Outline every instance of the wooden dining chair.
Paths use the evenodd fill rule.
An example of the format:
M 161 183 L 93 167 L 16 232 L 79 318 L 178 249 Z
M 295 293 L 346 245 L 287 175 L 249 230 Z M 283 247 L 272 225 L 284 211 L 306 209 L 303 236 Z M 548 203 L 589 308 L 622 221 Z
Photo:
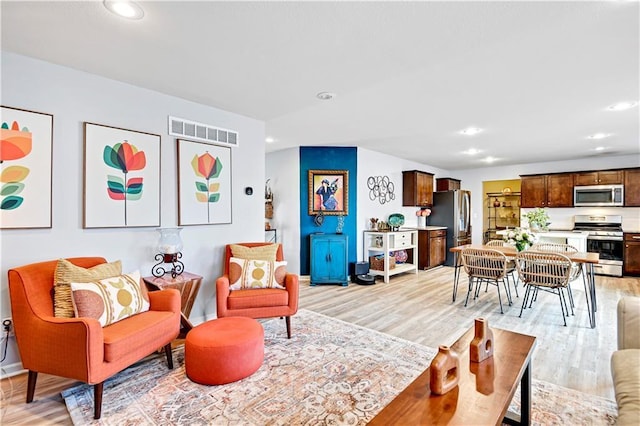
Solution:
M 461 254 L 464 269 L 469 278 L 469 286 L 465 302 L 465 308 L 467 305 L 469 297 L 472 291 L 474 300 L 478 297 L 481 286 L 483 282 L 496 286 L 498 294 L 501 312 L 504 314 L 499 284 L 502 282 L 510 306 L 512 303 L 509 290 L 505 281 L 505 277 L 507 273 L 507 260 L 506 256 L 497 250 L 489 249 L 465 248 Z
M 567 256 L 559 253 L 547 252 L 541 252 L 530 250 L 518 252 L 516 259 L 516 265 L 519 277 L 524 283 L 526 289 L 519 317 L 529 301 L 530 302 L 538 290 L 542 290 L 548 292 L 553 293 L 558 295 L 562 312 L 564 324 L 566 327 L 566 316 L 568 316 L 568 308 L 564 294 L 564 289 L 568 288 L 568 284 L 571 274 L 572 262 Z

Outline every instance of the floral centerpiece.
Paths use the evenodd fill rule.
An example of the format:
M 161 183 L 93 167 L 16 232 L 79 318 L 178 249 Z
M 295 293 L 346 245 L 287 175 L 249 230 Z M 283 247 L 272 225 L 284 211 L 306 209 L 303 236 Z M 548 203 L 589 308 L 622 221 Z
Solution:
M 533 245 L 537 240 L 535 236 L 530 230 L 522 228 L 516 228 L 514 229 L 508 230 L 504 236 L 504 241 L 515 246 L 518 252 L 522 251 L 529 247 Z

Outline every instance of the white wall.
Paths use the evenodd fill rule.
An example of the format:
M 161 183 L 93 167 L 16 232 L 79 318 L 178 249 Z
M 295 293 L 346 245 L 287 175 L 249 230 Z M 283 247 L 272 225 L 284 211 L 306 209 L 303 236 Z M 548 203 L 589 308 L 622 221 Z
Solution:
M 640 157 L 633 155 L 627 156 L 603 157 L 552 162 L 527 164 L 510 166 L 500 166 L 477 169 L 453 171 L 451 176 L 462 180 L 461 187 L 472 191 L 472 238 L 474 243 L 482 243 L 482 224 L 483 204 L 482 181 L 517 179 L 522 174 L 551 173 L 631 167 L 640 167 Z M 603 214 L 617 214 L 623 216 L 623 230 L 640 230 L 640 208 L 585 208 L 547 208 L 551 221 L 551 227 L 555 229 L 571 229 L 573 225 L 573 215 L 594 213 Z
M 177 226 L 177 190 L 176 139 L 167 135 L 167 116 L 171 115 L 239 131 L 239 147 L 232 149 L 232 224 L 187 227 L 181 232 L 184 241 L 183 260 L 186 270 L 205 276 L 199 294 L 190 317 L 196 323 L 215 317 L 214 283 L 221 270 L 224 244 L 242 241 L 260 241 L 264 239 L 264 128 L 263 122 L 235 114 L 82 72 L 2 51 L 2 105 L 53 114 L 53 225 L 51 229 L 0 231 L 1 250 L 0 318 L 11 317 L 7 285 L 7 270 L 15 266 L 63 257 L 96 255 L 112 260 L 121 259 L 126 273 L 139 268 L 143 275 L 150 275 L 159 234 L 154 228 L 82 229 L 83 197 L 83 122 L 86 121 L 161 135 L 161 226 Z M 18 361 L 13 338 L 3 368 Z M 246 196 L 243 189 L 248 186 L 255 188 L 252 196 Z
M 270 222 L 272 227 L 277 229 L 278 242 L 282 243 L 288 271 L 298 274 L 300 273 L 300 179 L 300 148 L 291 148 L 270 153 L 266 155 L 266 179 L 270 179 L 270 185 L 274 198 L 273 204 L 274 215 Z
M 357 245 L 358 260 L 363 260 L 363 231 L 369 228 L 369 218 L 375 217 L 381 220 L 387 221 L 389 215 L 393 213 L 402 213 L 405 217 L 405 227 L 417 227 L 417 218 L 415 214 L 418 209 L 417 207 L 402 207 L 403 182 L 402 171 L 407 170 L 418 170 L 434 174 L 434 190 L 435 188 L 435 178 L 442 177 L 450 177 L 449 172 L 435 167 L 391 156 L 366 149 L 358 148 L 358 165 L 357 182 L 358 186 L 357 217 L 358 228 Z M 367 185 L 367 178 L 377 176 L 388 176 L 395 188 L 395 199 L 382 205 L 377 199 L 371 200 L 369 196 L 370 191 Z

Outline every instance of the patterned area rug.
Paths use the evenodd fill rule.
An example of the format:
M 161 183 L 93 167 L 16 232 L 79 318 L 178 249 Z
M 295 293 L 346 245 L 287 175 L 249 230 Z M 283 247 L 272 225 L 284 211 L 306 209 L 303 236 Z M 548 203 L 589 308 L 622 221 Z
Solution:
M 210 425 L 364 425 L 429 365 L 436 352 L 430 348 L 303 309 L 294 317 L 294 331 L 292 339 L 287 339 L 283 320 L 275 319 L 262 322 L 265 329 L 265 359 L 261 368 L 249 378 L 223 386 L 206 386 L 193 383 L 185 376 L 183 346 L 174 349 L 174 371 L 167 370 L 164 356 L 153 357 L 135 365 L 107 381 L 104 390 L 102 417 L 98 422 L 93 419 L 93 386 L 80 385 L 62 392 L 74 425 L 165 425 L 169 424 Z M 533 410 L 534 424 L 614 424 L 616 406 L 612 401 L 533 380 Z M 519 395 L 515 395 L 512 410 L 519 412 Z

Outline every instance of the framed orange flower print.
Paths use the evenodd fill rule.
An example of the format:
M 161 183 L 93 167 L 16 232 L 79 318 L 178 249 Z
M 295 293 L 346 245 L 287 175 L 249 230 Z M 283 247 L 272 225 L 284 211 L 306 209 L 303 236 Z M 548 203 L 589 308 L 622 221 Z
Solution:
M 0 229 L 52 228 L 52 155 L 53 115 L 37 112 L 2 106 L 1 111 L 0 144 Z
M 84 228 L 135 227 L 160 227 L 160 140 L 160 135 L 84 122 Z
M 209 144 L 178 139 L 178 153 L 177 157 L 178 167 L 178 204 L 179 225 L 228 224 L 232 222 L 231 177 L 231 148 L 223 147 Z

